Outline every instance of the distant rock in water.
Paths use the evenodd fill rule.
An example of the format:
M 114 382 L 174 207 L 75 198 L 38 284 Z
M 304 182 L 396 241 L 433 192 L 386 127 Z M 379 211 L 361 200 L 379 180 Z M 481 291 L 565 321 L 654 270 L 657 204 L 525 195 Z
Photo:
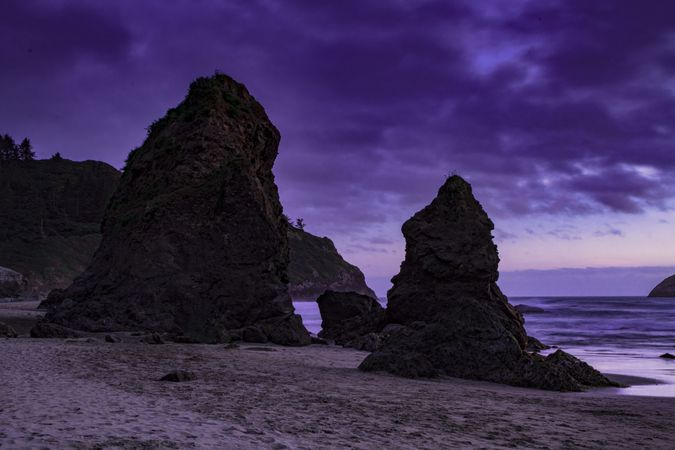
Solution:
M 0 267 L 0 299 L 5 298 L 16 299 L 22 296 L 25 292 L 27 283 L 23 275 L 13 270 L 2 267 Z
M 538 314 L 545 313 L 548 312 L 544 309 L 539 307 L 522 304 L 514 305 L 514 309 L 523 314 Z
M 271 342 L 287 345 L 310 344 L 310 336 L 294 310 L 288 290 L 288 248 L 287 229 L 272 172 L 280 137 L 264 110 L 243 85 L 224 75 L 219 74 L 209 78 L 200 78 L 193 82 L 184 101 L 150 126 L 148 136 L 143 145 L 131 153 L 119 184 L 108 206 L 102 225 L 102 241 L 89 267 L 68 289 L 52 291 L 45 304 L 49 309 L 44 321 L 86 331 L 117 331 L 140 330 L 181 336 L 203 342 L 221 342 L 241 338 L 244 329 L 254 327 Z
M 366 283 L 364 275 L 359 268 L 345 261 L 329 238 L 316 236 L 292 226 L 288 226 L 288 233 L 290 252 L 289 277 L 290 283 L 289 287 L 291 296 L 295 299 L 315 300 L 327 290 L 341 292 L 354 292 L 376 298 L 376 294 L 370 289 Z
M 120 175 L 116 169 L 105 163 L 92 161 L 76 162 L 60 158 L 54 158 L 47 160 L 25 161 L 11 161 L 0 165 L 0 265 L 21 273 L 27 280 L 26 294 L 45 296 L 51 289 L 67 287 L 87 266 L 100 241 L 100 224 L 109 198 L 114 190 Z
M 667 278 L 660 283 L 649 293 L 649 297 L 662 297 L 675 298 L 675 275 Z
M 526 352 L 528 341 L 521 314 L 512 307 L 497 286 L 499 256 L 492 239 L 493 223 L 473 196 L 471 186 L 457 175 L 446 180 L 432 203 L 409 219 L 402 228 L 406 243 L 406 255 L 399 274 L 394 277 L 386 313 L 388 322 L 400 325 L 390 331 L 381 348 L 367 357 L 359 367 L 366 371 L 385 371 L 408 377 L 443 375 L 563 391 L 581 390 L 585 385 L 602 386 L 613 384 L 598 372 L 563 352 L 546 358 Z
M 341 292 L 327 291 L 317 299 L 322 321 L 322 329 L 319 333 L 319 337 L 332 340 L 339 345 L 372 351 L 376 345 L 377 338 L 370 338 L 366 336 L 379 331 L 384 324 L 385 311 L 377 300 L 369 296 L 351 292 Z

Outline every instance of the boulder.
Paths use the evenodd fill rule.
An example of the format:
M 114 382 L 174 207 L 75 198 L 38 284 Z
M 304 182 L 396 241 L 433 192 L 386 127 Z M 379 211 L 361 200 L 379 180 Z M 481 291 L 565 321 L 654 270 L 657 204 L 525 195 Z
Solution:
M 406 243 L 406 256 L 388 294 L 387 323 L 398 324 L 397 328 L 385 327 L 389 332 L 380 348 L 365 359 L 359 367 L 365 371 L 385 371 L 407 377 L 442 375 L 554 390 L 581 390 L 585 385 L 602 386 L 610 383 L 604 378 L 590 376 L 586 367 L 559 356 L 549 359 L 527 352 L 528 337 L 525 331 L 522 315 L 512 307 L 497 285 L 499 259 L 497 249 L 492 240 L 493 223 L 473 195 L 471 186 L 457 175 L 447 179 L 434 200 L 405 223 L 402 228 Z
M 319 333 L 319 337 L 335 341 L 336 344 L 363 349 L 374 350 L 378 345 L 380 338 L 374 334 L 382 328 L 385 315 L 385 311 L 377 300 L 369 296 L 351 292 L 343 292 L 325 291 L 317 300 L 322 320 L 322 329 Z
M 12 299 L 21 297 L 26 290 L 27 282 L 21 274 L 13 270 L 4 267 L 0 267 L 0 298 L 8 298 Z
M 2 322 L 0 322 L 0 337 L 9 338 L 14 338 L 18 337 L 18 335 L 16 331 L 10 326 Z
M 74 338 L 79 338 L 83 335 L 75 330 L 58 324 L 45 322 L 42 322 L 35 325 L 30 331 L 30 336 L 33 338 L 57 338 L 61 339 Z
M 159 381 L 178 382 L 182 382 L 191 381 L 197 379 L 196 374 L 190 371 L 180 370 L 174 370 L 165 375 L 159 379 Z
M 185 100 L 149 127 L 147 139 L 142 146 L 131 152 L 119 183 L 108 205 L 102 225 L 102 241 L 90 265 L 67 289 L 49 293 L 46 321 L 88 331 L 120 331 L 139 330 L 185 336 L 201 342 L 222 342 L 230 339 L 230 331 L 257 325 L 271 342 L 284 345 L 309 345 L 310 336 L 295 313 L 288 291 L 288 247 L 287 228 L 272 171 L 280 137 L 264 110 L 243 85 L 223 74 L 201 79 L 194 81 Z
M 528 336 L 527 341 L 526 350 L 530 352 L 538 352 L 542 350 L 546 350 L 551 348 L 551 347 L 543 343 L 537 339 L 531 336 Z
M 113 335 L 107 334 L 106 336 L 105 334 L 104 341 L 107 343 L 120 343 L 121 341 L 122 340 L 118 337 Z
M 658 297 L 675 298 L 675 275 L 674 275 L 665 279 L 655 287 L 653 289 L 649 294 L 649 297 Z
M 151 333 L 141 338 L 141 342 L 148 344 L 155 345 L 160 345 L 165 343 L 164 339 L 162 337 L 159 333 Z

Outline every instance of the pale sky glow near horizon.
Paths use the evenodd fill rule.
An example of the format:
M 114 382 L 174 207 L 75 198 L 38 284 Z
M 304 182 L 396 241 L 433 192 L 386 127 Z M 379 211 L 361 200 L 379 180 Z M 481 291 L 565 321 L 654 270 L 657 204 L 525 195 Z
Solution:
M 467 179 L 493 221 L 502 262 L 500 283 L 508 295 L 565 295 L 578 294 L 645 295 L 659 280 L 675 271 L 675 2 L 667 0 L 516 0 L 512 1 L 428 0 L 318 2 L 311 0 L 188 1 L 120 0 L 116 2 L 9 0 L 0 15 L 0 100 L 0 133 L 30 137 L 40 158 L 58 152 L 72 160 L 97 159 L 121 168 L 129 151 L 143 142 L 146 127 L 182 100 L 192 79 L 221 71 L 242 82 L 264 107 L 283 137 L 274 170 L 286 214 L 306 219 L 307 231 L 332 238 L 345 258 L 361 268 L 381 296 L 403 259 L 402 223 L 432 200 L 447 175 L 455 172 Z

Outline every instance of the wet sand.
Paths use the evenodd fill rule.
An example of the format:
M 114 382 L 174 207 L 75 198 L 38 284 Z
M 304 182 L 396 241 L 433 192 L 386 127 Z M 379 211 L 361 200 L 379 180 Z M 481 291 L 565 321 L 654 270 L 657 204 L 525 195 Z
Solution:
M 0 339 L 0 448 L 110 448 L 133 449 L 188 448 L 441 448 L 507 447 L 552 448 L 672 448 L 675 437 L 675 399 L 612 395 L 611 390 L 595 390 L 580 394 L 562 394 L 447 378 L 436 380 L 408 380 L 387 375 L 360 373 L 356 368 L 367 353 L 330 346 L 287 348 L 269 345 L 249 344 L 230 349 L 223 345 L 108 343 L 102 341 L 17 339 Z M 158 382 L 159 378 L 175 368 L 196 372 L 197 380 L 183 383 Z

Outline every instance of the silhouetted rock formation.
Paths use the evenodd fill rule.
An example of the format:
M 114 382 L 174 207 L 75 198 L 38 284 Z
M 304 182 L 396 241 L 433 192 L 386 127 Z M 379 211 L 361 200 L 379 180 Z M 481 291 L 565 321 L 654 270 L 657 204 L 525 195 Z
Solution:
M 20 298 L 25 291 L 27 283 L 23 275 L 10 269 L 0 267 L 0 298 Z
M 26 161 L 0 165 L 0 265 L 21 273 L 27 280 L 27 294 L 43 296 L 53 289 L 67 287 L 87 266 L 100 241 L 100 224 L 109 198 L 116 186 L 120 173 L 108 164 L 93 161 L 75 162 L 58 158 L 48 160 Z
M 261 106 L 241 84 L 223 74 L 194 81 L 185 100 L 149 127 L 149 135 L 143 145 L 131 153 L 119 184 L 109 204 L 102 226 L 103 238 L 90 266 L 67 290 L 52 292 L 46 302 L 50 310 L 44 320 L 77 329 L 92 331 L 146 330 L 184 336 L 203 342 L 220 342 L 240 338 L 247 327 L 256 327 L 268 339 L 277 344 L 298 345 L 309 344 L 311 338 L 294 311 L 287 287 L 288 244 L 285 223 L 272 171 L 280 136 Z
M 609 385 L 610 381 L 595 371 L 596 376 L 589 376 L 587 365 L 582 366 L 560 356 L 546 358 L 526 352 L 528 340 L 521 315 L 508 302 L 497 286 L 499 257 L 492 239 L 493 223 L 473 196 L 470 185 L 459 177 L 453 176 L 446 181 L 431 204 L 416 214 L 403 225 L 403 233 L 406 240 L 406 257 L 389 293 L 387 316 L 389 322 L 402 325 L 388 335 L 382 347 L 364 360 L 360 367 L 364 371 L 386 371 L 408 377 L 442 375 L 558 390 L 580 390 L 585 385 Z
M 675 275 L 667 278 L 660 283 L 649 293 L 649 297 L 664 297 L 675 298 Z
M 376 298 L 375 293 L 367 286 L 364 275 L 359 268 L 345 261 L 329 238 L 316 236 L 289 225 L 288 233 L 290 252 L 289 277 L 290 283 L 289 287 L 291 295 L 294 299 L 304 299 L 315 300 L 324 292 L 328 290 L 342 292 L 354 292 Z
M 341 292 L 327 291 L 317 299 L 322 321 L 322 328 L 318 337 L 333 340 L 339 345 L 372 351 L 378 347 L 379 337 L 373 334 L 380 330 L 384 323 L 385 312 L 381 305 L 372 297 L 352 292 Z

